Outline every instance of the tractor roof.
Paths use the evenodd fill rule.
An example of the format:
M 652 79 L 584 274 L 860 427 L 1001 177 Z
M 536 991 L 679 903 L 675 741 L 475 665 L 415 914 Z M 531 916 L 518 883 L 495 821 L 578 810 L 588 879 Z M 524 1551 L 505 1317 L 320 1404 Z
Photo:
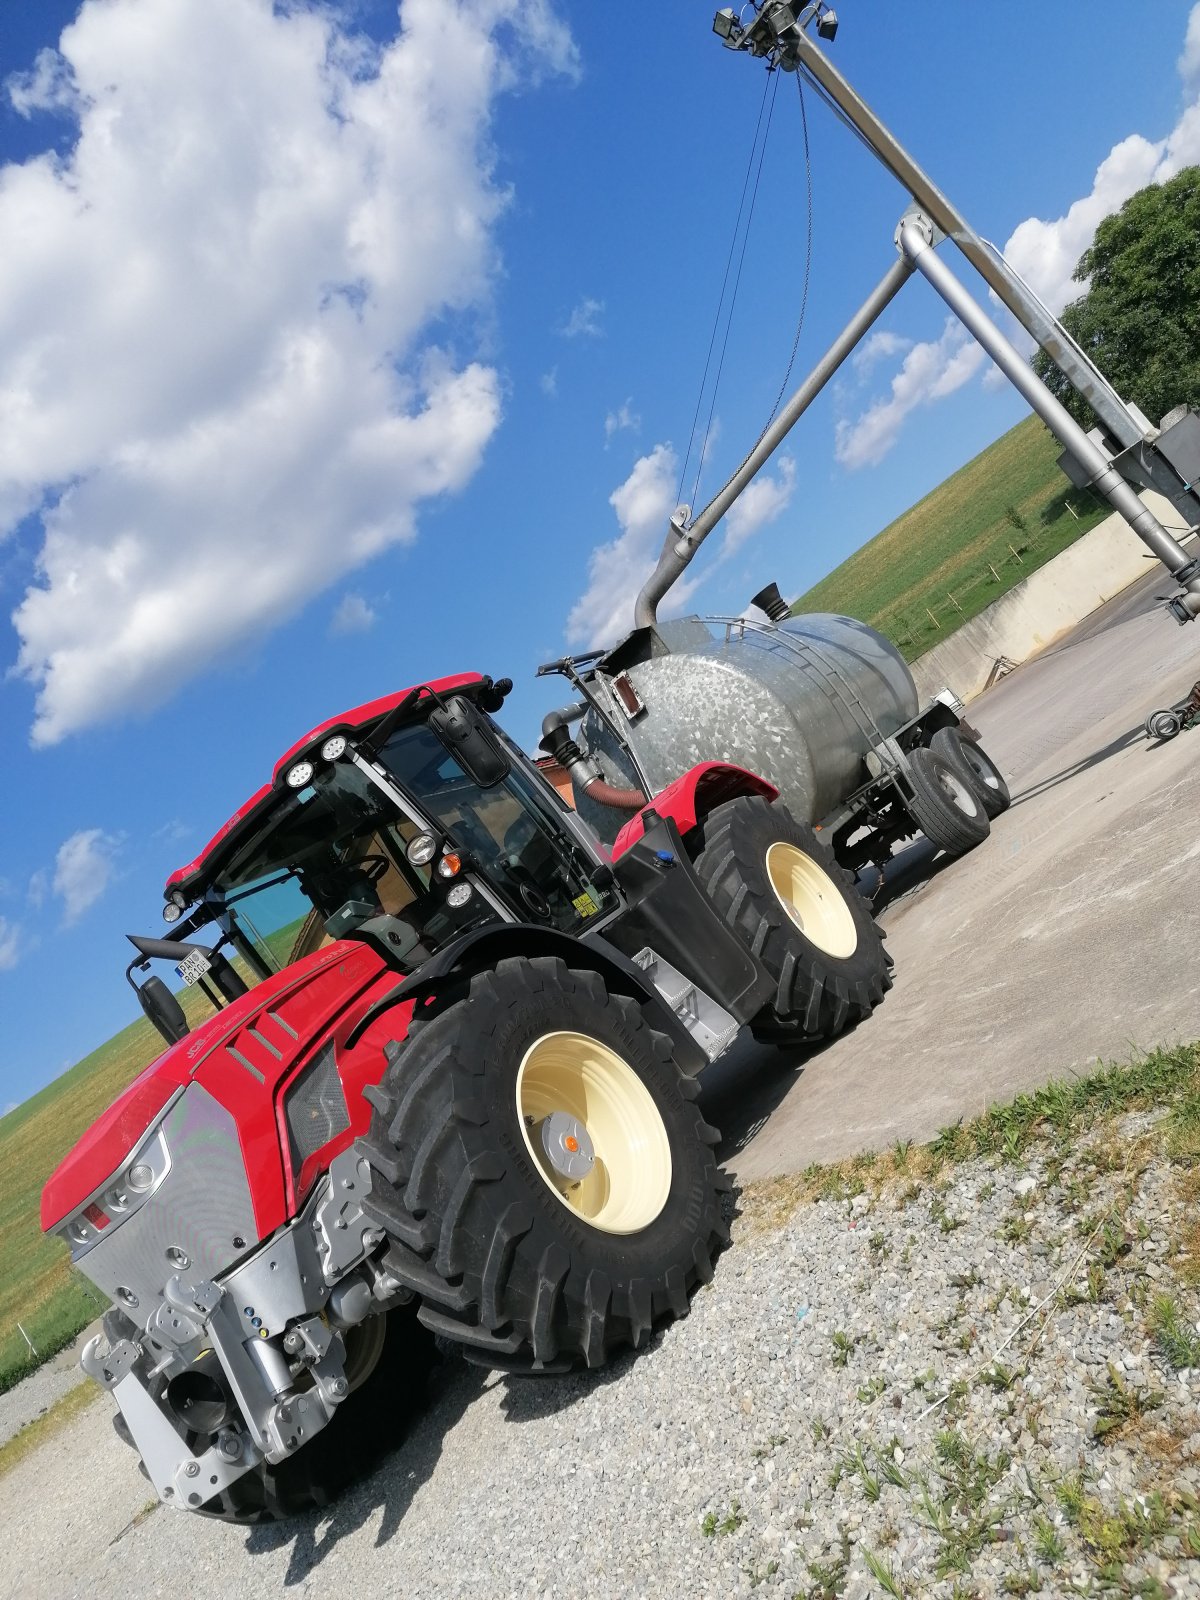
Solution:
M 172 873 L 166 881 L 165 890 L 168 895 L 177 888 L 187 895 L 198 893 L 203 881 L 219 867 L 232 848 L 270 806 L 287 770 L 312 746 L 335 732 L 362 734 L 385 717 L 413 691 L 410 687 L 353 708 L 314 727 L 288 748 L 275 763 L 270 780 L 255 792 L 217 831 L 196 858 Z M 466 673 L 433 680 L 419 686 L 423 696 L 426 690 L 445 694 L 480 684 L 484 681 L 480 674 Z

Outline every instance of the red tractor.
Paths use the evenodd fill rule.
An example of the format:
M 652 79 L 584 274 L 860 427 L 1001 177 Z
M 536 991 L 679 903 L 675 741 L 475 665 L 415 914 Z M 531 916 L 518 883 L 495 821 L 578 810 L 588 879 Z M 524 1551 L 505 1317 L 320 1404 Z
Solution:
M 357 708 L 312 730 L 280 758 L 270 779 L 166 885 L 165 937 L 137 938 L 127 977 L 167 1047 L 65 1158 L 43 1191 L 42 1226 L 67 1242 L 76 1265 L 114 1301 L 82 1364 L 116 1399 L 115 1422 L 165 1503 L 245 1522 L 282 1516 L 325 1501 L 398 1439 L 435 1355 L 435 1336 L 481 1364 L 530 1375 L 600 1364 L 685 1311 L 728 1237 L 716 1138 L 697 1108 L 696 1074 L 748 1023 L 775 1037 L 825 1038 L 870 1013 L 890 983 L 880 933 L 851 879 L 764 780 L 732 765 L 704 762 L 645 805 L 609 852 L 492 719 L 512 684 L 468 674 L 416 687 Z M 150 964 L 167 961 L 190 987 L 176 994 Z

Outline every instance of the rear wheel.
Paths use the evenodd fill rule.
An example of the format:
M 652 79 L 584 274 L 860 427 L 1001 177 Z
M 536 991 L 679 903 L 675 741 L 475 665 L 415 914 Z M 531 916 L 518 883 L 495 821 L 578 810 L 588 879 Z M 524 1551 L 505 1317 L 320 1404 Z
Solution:
M 908 809 L 913 820 L 933 845 L 951 855 L 960 855 L 980 844 L 990 833 L 989 819 L 973 787 L 954 764 L 932 748 L 918 747 L 908 753 L 910 778 L 914 793 Z
M 742 797 L 715 808 L 703 823 L 703 845 L 694 862 L 699 878 L 721 915 L 760 959 L 777 983 L 773 998 L 751 1025 L 756 1036 L 778 1040 L 831 1038 L 871 1013 L 891 984 L 881 934 L 851 875 L 842 869 L 810 829 L 797 822 L 781 803 L 769 803 L 761 797 Z
M 1182 721 L 1178 713 L 1171 709 L 1160 709 L 1151 713 L 1144 724 L 1147 737 L 1163 741 L 1173 738 L 1181 731 Z
M 714 1257 L 728 1237 L 720 1195 L 730 1187 L 711 1155 L 718 1136 L 695 1107 L 696 1085 L 676 1068 L 668 1039 L 650 1029 L 635 1001 L 609 992 L 598 975 L 543 958 L 506 960 L 471 979 L 469 994 L 426 1021 L 418 1015 L 404 1044 L 390 1048 L 386 1077 L 370 1095 L 376 1109 L 363 1151 L 374 1170 L 371 1203 L 394 1239 L 388 1267 L 422 1294 L 421 1321 L 482 1364 L 523 1372 L 559 1371 L 580 1363 L 599 1367 L 619 1348 L 642 1345 L 654 1325 L 686 1313 L 693 1291 L 712 1276 Z
M 1008 809 L 1011 804 L 1011 794 L 1006 781 L 998 768 L 978 742 L 967 737 L 957 729 L 946 727 L 935 732 L 930 741 L 930 748 L 957 767 L 973 789 L 989 819 L 993 819 Z

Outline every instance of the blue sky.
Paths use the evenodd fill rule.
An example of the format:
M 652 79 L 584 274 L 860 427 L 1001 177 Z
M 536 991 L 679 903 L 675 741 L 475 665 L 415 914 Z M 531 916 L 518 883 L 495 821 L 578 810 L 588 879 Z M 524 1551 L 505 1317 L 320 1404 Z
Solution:
M 556 690 L 532 677 L 538 661 L 610 636 L 623 622 L 673 502 L 764 81 L 759 65 L 723 51 L 710 31 L 712 0 L 669 0 L 644 8 L 532 0 L 404 0 L 401 34 L 395 5 L 276 6 L 258 0 L 46 0 L 5 10 L 0 53 L 0 595 L 4 614 L 0 717 L 9 755 L 0 847 L 0 1107 L 20 1101 L 132 1017 L 123 933 L 158 931 L 163 878 L 197 849 L 304 728 L 348 705 L 424 678 L 470 668 L 516 679 L 508 724 L 530 746 Z M 1200 25 L 1186 0 L 1133 8 L 1103 0 L 1024 9 L 928 0 L 918 7 L 844 0 L 834 59 L 974 221 L 1057 306 L 1098 219 L 1139 186 L 1200 158 Z M 736 612 L 767 578 L 798 593 L 1023 414 L 1015 395 L 991 382 L 924 285 L 909 286 L 874 340 L 797 428 L 751 503 L 694 563 L 694 607 Z M 805 245 L 804 169 L 795 83 L 781 81 L 701 490 L 711 494 L 757 435 L 782 380 L 798 309 Z M 904 195 L 817 103 L 810 101 L 814 219 L 812 286 L 794 384 L 886 268 Z

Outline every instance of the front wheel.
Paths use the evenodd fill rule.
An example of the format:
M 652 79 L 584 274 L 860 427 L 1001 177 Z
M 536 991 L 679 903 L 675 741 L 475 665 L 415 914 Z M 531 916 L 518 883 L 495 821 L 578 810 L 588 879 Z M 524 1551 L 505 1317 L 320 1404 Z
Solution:
M 832 1038 L 871 1013 L 892 983 L 880 932 L 851 875 L 841 868 L 811 829 L 799 823 L 780 802 L 770 803 L 760 797 L 741 797 L 715 808 L 703 823 L 703 845 L 694 861 L 700 881 L 721 915 L 762 962 L 776 982 L 776 994 L 751 1025 L 756 1036 L 775 1040 Z
M 413 1304 L 375 1315 L 344 1332 L 349 1393 L 320 1434 L 292 1456 L 275 1466 L 263 1461 L 195 1509 L 200 1515 L 244 1525 L 283 1521 L 328 1504 L 377 1466 L 386 1454 L 399 1446 L 414 1419 L 427 1403 L 430 1375 L 441 1359 L 433 1335 L 418 1322 Z M 112 1421 L 116 1432 L 127 1445 L 136 1448 L 128 1426 L 118 1410 Z M 208 1439 L 188 1438 L 193 1448 L 207 1448 Z
M 597 1368 L 621 1347 L 641 1345 L 655 1325 L 686 1313 L 694 1290 L 712 1277 L 714 1257 L 728 1237 L 720 1196 L 729 1186 L 711 1154 L 718 1137 L 694 1105 L 696 1085 L 678 1070 L 667 1038 L 651 1029 L 635 1001 L 609 992 L 596 972 L 571 970 L 560 960 L 511 958 L 472 978 L 468 994 L 426 1021 L 418 1015 L 405 1042 L 392 1050 L 385 1078 L 371 1096 L 376 1109 L 363 1151 L 373 1166 L 373 1193 L 387 1193 L 428 1242 L 409 1248 L 423 1297 L 421 1321 L 484 1364 L 524 1372 L 558 1370 L 582 1362 Z

